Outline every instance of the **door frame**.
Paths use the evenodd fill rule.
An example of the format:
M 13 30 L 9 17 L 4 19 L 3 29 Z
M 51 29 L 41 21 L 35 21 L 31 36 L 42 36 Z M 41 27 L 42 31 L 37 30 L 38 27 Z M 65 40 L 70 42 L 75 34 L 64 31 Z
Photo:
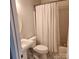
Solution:
M 21 52 L 21 40 L 20 40 L 19 25 L 18 25 L 18 16 L 17 16 L 16 4 L 15 4 L 15 0 L 10 0 L 10 31 L 11 32 L 10 35 L 12 34 L 12 40 L 11 40 L 11 36 L 10 36 L 10 40 L 11 42 L 10 42 L 11 44 L 10 44 L 10 48 L 11 48 L 11 55 L 12 55 L 12 57 L 15 57 L 14 55 L 16 55 L 16 59 L 21 59 L 21 54 L 23 53 Z M 13 49 L 15 49 L 15 54 L 12 53 L 13 52 Z M 14 43 L 14 48 L 12 48 Z M 12 43 L 13 42 L 13 44 Z M 11 45 L 12 45 L 12 46 Z

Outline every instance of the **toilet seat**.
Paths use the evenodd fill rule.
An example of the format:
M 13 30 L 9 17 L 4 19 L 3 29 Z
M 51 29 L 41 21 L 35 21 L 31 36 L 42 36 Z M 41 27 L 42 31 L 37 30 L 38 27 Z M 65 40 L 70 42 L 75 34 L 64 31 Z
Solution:
M 47 46 L 42 45 L 38 45 L 33 48 L 35 52 L 36 51 L 38 53 L 43 54 L 48 53 L 48 50 Z

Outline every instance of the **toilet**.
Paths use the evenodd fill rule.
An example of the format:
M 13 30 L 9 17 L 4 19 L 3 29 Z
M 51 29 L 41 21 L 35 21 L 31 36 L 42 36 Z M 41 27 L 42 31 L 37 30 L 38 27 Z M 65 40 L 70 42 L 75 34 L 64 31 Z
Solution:
M 42 45 L 38 45 L 36 46 L 32 49 L 41 55 L 40 59 L 47 59 L 48 48 L 46 46 Z
M 34 51 L 38 54 L 40 54 L 40 58 L 39 57 L 35 59 L 46 59 L 47 59 L 48 47 L 44 45 L 39 44 L 41 45 L 36 45 L 36 36 L 32 37 L 31 40 L 33 40 L 34 43 L 32 47 Z

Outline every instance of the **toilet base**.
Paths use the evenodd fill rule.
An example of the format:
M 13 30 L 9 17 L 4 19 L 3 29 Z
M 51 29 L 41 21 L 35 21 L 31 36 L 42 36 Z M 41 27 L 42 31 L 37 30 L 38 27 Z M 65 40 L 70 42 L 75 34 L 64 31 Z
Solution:
M 41 59 L 47 59 L 47 55 L 46 54 L 42 54 L 40 58 Z
M 34 55 L 34 57 L 35 59 L 39 59 L 40 58 L 36 55 Z
M 47 55 L 45 54 L 40 54 L 40 56 L 38 56 L 35 54 L 33 55 L 35 59 L 47 59 Z

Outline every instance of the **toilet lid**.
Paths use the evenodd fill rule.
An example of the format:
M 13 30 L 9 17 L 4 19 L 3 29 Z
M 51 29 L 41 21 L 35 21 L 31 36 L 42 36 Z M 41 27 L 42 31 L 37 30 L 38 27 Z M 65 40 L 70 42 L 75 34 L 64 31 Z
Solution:
M 47 46 L 42 45 L 38 45 L 32 49 L 34 49 L 34 51 L 35 51 L 42 54 L 48 53 L 48 49 Z

